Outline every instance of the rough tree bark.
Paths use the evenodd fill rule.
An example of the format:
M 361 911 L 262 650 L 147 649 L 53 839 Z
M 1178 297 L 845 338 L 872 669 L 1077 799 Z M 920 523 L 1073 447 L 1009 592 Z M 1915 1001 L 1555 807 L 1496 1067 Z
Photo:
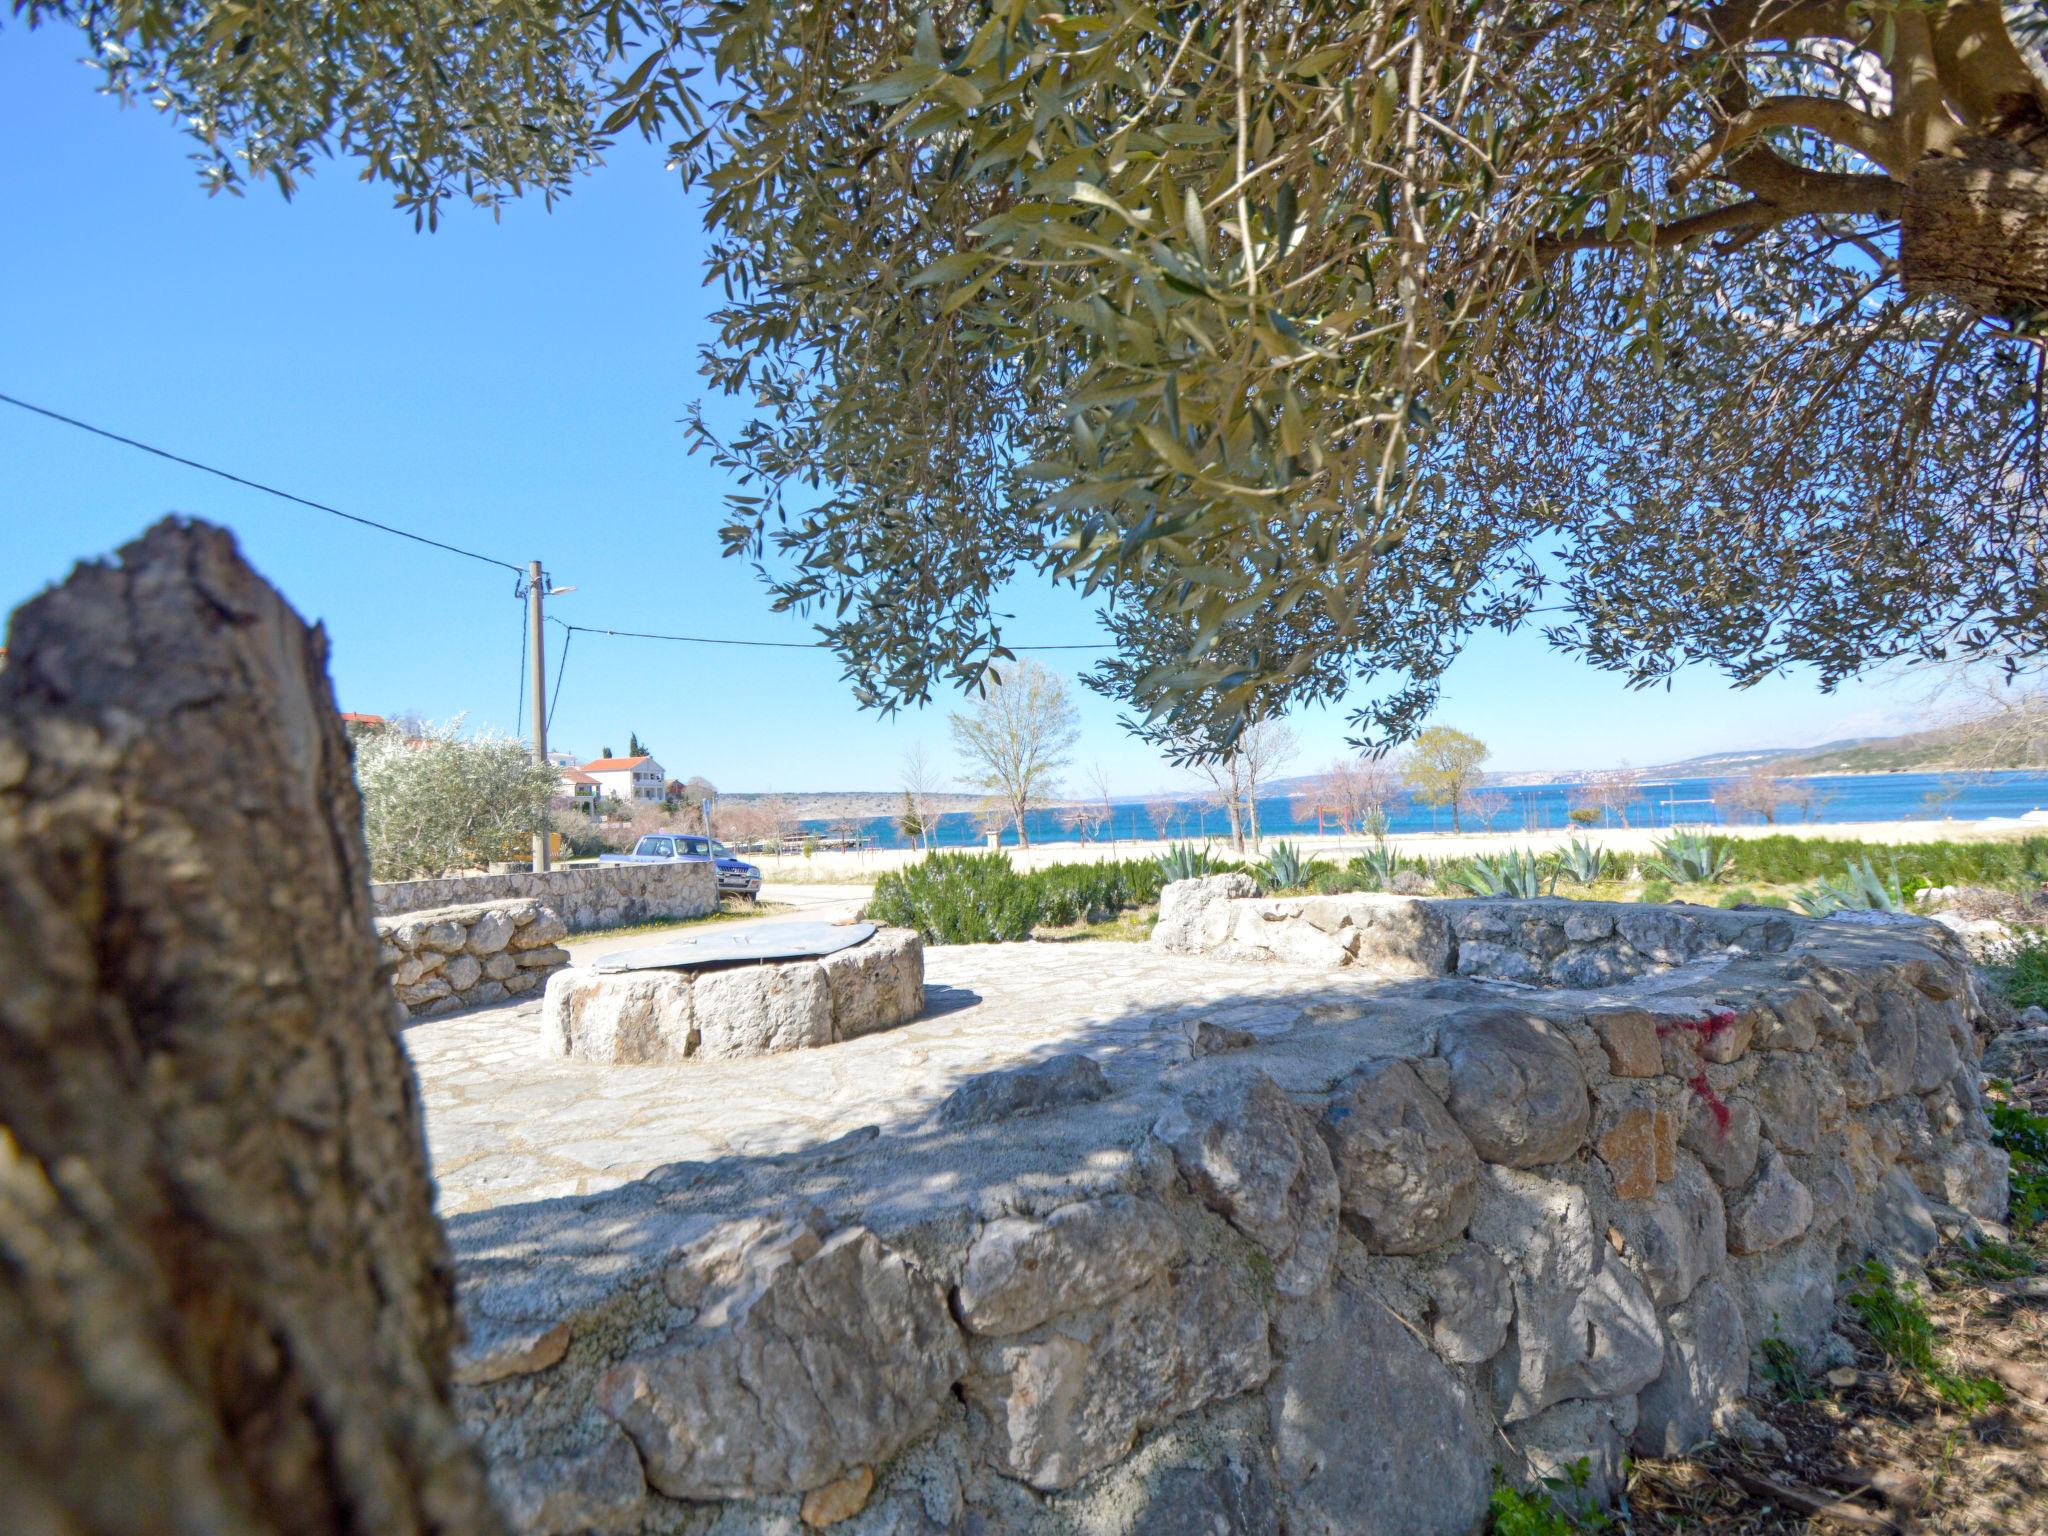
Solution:
M 2048 308 L 2048 124 L 2037 130 L 2039 150 L 2001 138 L 1964 139 L 1959 155 L 1931 155 L 1916 164 L 1908 181 L 1901 228 L 1900 270 L 1909 290 L 1947 295 L 1980 314 L 2007 315 Z
M 326 675 L 326 644 L 245 564 L 222 531 L 171 521 L 19 610 L 0 689 L 0 1201 L 0 1529 L 12 1533 L 471 1533 L 497 1530 L 479 1467 L 448 1405 L 448 1358 L 455 1331 L 447 1251 L 433 1212 L 416 1095 L 372 929 L 357 795 Z

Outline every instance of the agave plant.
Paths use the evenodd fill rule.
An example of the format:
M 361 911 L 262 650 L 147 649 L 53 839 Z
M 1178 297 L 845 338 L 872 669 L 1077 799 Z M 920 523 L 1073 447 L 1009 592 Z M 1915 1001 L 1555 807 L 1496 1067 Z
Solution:
M 1300 847 L 1283 839 L 1276 841 L 1264 862 L 1256 868 L 1255 873 L 1262 888 L 1267 891 L 1300 889 L 1312 880 L 1321 866 L 1321 861 L 1304 857 Z
M 1603 878 L 1605 867 L 1605 855 L 1600 849 L 1573 836 L 1560 855 L 1559 868 L 1562 875 L 1580 886 L 1590 885 Z
M 1531 850 L 1520 850 L 1493 857 L 1474 856 L 1445 872 L 1448 879 L 1478 896 L 1519 898 L 1524 899 L 1550 895 L 1554 891 L 1557 875 Z
M 1870 860 L 1851 861 L 1840 879 L 1823 878 L 1813 886 L 1796 892 L 1793 899 L 1807 915 L 1825 918 L 1841 911 L 1901 911 L 1907 904 L 1901 892 L 1894 856 L 1888 884 L 1878 876 Z
M 1726 841 L 1701 833 L 1678 830 L 1655 844 L 1656 857 L 1645 861 L 1643 867 L 1646 874 L 1678 884 L 1713 884 L 1728 878 L 1733 871 L 1733 859 Z
M 1355 858 L 1352 863 L 1355 870 L 1371 889 L 1382 890 L 1391 886 L 1399 866 L 1398 856 L 1382 839 L 1371 849 Z
M 1162 884 L 1205 876 L 1213 871 L 1213 864 L 1207 851 L 1186 843 L 1171 844 L 1158 859 Z

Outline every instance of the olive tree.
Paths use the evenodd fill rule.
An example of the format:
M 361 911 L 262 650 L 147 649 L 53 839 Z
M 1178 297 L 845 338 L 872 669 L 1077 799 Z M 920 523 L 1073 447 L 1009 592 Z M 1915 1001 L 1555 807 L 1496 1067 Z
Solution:
M 464 735 L 459 719 L 440 725 L 426 725 L 415 741 L 387 731 L 361 737 L 354 743 L 356 779 L 363 800 L 363 827 L 374 878 L 389 880 L 426 877 L 520 856 L 536 829 L 546 825 L 549 803 L 557 787 L 557 769 L 534 760 L 528 747 L 515 739 L 487 734 Z
M 249 8 L 222 0 L 25 0 L 28 17 L 81 21 L 115 91 L 149 96 L 191 124 L 214 184 L 267 175 L 287 188 L 325 152 L 350 154 L 428 223 L 446 199 L 564 193 L 618 132 L 654 136 L 705 201 L 720 308 L 701 362 L 710 389 L 748 403 L 730 432 L 694 417 L 695 441 L 735 478 L 725 548 L 757 564 L 778 608 L 817 613 L 860 699 L 887 710 L 1006 658 L 994 592 L 1028 570 L 1174 622 L 1094 681 L 1208 752 L 1295 702 L 1351 695 L 1361 742 L 1412 735 L 1472 632 L 1540 624 L 1551 643 L 1644 685 L 1703 662 L 1744 683 L 1802 664 L 1828 686 L 1879 660 L 2048 650 L 2042 595 L 2044 312 L 2048 312 L 2048 14 L 2024 0 L 1359 0 L 941 4 L 514 0 Z

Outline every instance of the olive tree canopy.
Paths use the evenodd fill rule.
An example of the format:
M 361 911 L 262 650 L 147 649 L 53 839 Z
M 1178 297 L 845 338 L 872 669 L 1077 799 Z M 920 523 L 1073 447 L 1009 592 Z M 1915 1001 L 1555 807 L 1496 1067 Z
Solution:
M 1801 664 L 1829 685 L 1882 658 L 2043 651 L 2044 313 L 2048 313 L 2048 79 L 2041 7 L 1995 0 L 1302 0 L 1084 1 L 1060 10 L 996 0 L 913 9 L 890 3 L 454 0 L 253 8 L 223 0 L 25 0 L 27 15 L 84 21 L 112 80 L 191 118 L 216 185 L 261 173 L 287 185 L 325 151 L 356 156 L 422 218 L 449 196 L 557 195 L 622 131 L 655 136 L 706 200 L 721 307 L 703 370 L 751 416 L 729 434 L 696 417 L 697 441 L 738 477 L 725 546 L 760 565 L 778 606 L 816 613 L 861 697 L 886 708 L 980 676 L 1003 653 L 993 590 L 1020 570 L 1067 578 L 1129 617 L 1119 663 L 1096 678 L 1166 733 L 1226 743 L 1242 720 L 1362 687 L 1361 740 L 1409 735 L 1434 703 L 1438 676 L 1476 628 L 1542 623 L 1553 643 L 1643 684 L 1700 661 L 1745 682 Z

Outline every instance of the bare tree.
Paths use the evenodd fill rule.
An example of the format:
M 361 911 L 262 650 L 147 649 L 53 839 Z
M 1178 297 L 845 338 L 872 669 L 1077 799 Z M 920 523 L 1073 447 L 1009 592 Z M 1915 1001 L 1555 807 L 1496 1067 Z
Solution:
M 1298 751 L 1298 738 L 1293 729 L 1277 719 L 1260 719 L 1241 734 L 1237 754 L 1244 763 L 1244 782 L 1250 837 L 1255 848 L 1261 843 L 1258 804 L 1261 786 L 1270 782 Z
M 1742 776 L 1717 783 L 1710 792 L 1714 805 L 1725 819 L 1734 820 L 1752 817 L 1766 824 L 1775 824 L 1785 809 L 1801 810 L 1811 798 L 1811 790 L 1799 782 L 1774 777 L 1765 765 L 1759 764 Z
M 1155 833 L 1156 840 L 1166 841 L 1170 828 L 1176 827 L 1184 812 L 1184 803 L 1178 796 L 1154 796 L 1145 801 L 1145 813 Z
M 1098 762 L 1088 772 L 1089 806 L 1094 835 L 1097 841 L 1107 840 L 1113 849 L 1115 845 L 1115 814 L 1107 766 Z
M 1207 784 L 1204 800 L 1220 807 L 1226 816 L 1232 849 L 1241 854 L 1247 850 L 1246 827 L 1245 785 L 1241 753 L 1231 752 L 1218 757 L 1196 758 L 1190 766 Z
M 1467 791 L 1462 798 L 1462 805 L 1466 814 L 1478 820 L 1485 829 L 1491 830 L 1493 822 L 1510 808 L 1511 803 L 1508 796 L 1498 791 L 1481 788 Z
M 900 769 L 909 817 L 917 826 L 916 838 L 926 853 L 930 851 L 934 817 L 931 802 L 944 786 L 938 767 L 932 761 L 922 741 L 915 741 L 907 748 L 903 756 Z
M 1572 808 L 1593 810 L 1604 816 L 1611 816 L 1623 829 L 1627 828 L 1630 809 L 1639 796 L 1641 784 L 1640 772 L 1625 762 L 1614 769 L 1590 774 L 1570 795 Z
M 1011 664 L 1006 674 L 988 685 L 971 713 L 955 713 L 949 718 L 955 746 L 968 765 L 973 782 L 1003 802 L 1023 847 L 1030 846 L 1026 816 L 1029 809 L 1057 792 L 1057 781 L 1079 736 L 1078 712 L 1066 679 L 1027 658 Z

